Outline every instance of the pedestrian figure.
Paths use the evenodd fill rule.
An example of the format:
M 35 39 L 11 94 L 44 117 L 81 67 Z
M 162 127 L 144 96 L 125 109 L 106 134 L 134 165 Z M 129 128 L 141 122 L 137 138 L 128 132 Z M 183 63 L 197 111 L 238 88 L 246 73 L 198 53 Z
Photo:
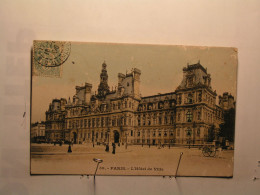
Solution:
M 169 150 L 170 148 L 170 143 L 169 145 Z
M 149 149 L 150 147 L 150 142 L 149 144 Z
M 69 144 L 68 151 L 68 153 L 72 153 L 71 146 L 71 144 Z
M 106 144 L 106 148 L 105 151 L 108 152 L 109 152 L 109 146 L 110 145 Z
M 119 148 L 120 146 L 120 141 L 118 144 Z
M 115 154 L 116 145 L 113 143 L 113 149 L 112 154 Z

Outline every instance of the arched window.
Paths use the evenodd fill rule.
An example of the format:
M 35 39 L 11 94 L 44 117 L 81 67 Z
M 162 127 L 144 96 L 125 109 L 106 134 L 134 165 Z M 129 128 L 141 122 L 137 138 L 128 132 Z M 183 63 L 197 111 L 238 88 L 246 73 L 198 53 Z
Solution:
M 186 115 L 187 121 L 188 122 L 192 122 L 192 114 L 189 110 Z

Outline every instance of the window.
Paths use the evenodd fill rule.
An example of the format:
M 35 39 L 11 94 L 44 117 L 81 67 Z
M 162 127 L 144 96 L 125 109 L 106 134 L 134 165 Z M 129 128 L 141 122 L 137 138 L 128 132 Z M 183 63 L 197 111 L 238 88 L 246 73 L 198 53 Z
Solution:
M 83 125 L 83 120 L 80 120 L 80 126 L 82 129 Z
M 188 93 L 187 103 L 191 104 L 192 102 L 193 104 L 193 97 L 191 93 L 189 95 Z
M 173 124 L 174 119 L 173 116 L 174 115 L 171 115 L 170 120 L 170 124 Z
M 187 136 L 190 137 L 192 133 L 192 132 L 189 128 L 187 131 Z
M 133 130 L 131 130 L 131 136 L 133 136 Z
M 91 127 L 91 121 L 92 120 L 88 119 L 88 127 Z
M 127 82 L 127 86 L 129 86 L 129 82 Z
M 164 137 L 167 137 L 167 131 L 164 132 Z
M 155 121 L 152 123 L 156 124 L 156 118 L 152 119 Z
M 87 121 L 88 120 L 84 119 L 84 126 L 86 129 L 87 125 Z
M 188 79 L 188 86 L 191 86 L 193 83 L 193 79 L 194 78 L 190 77 Z
M 182 104 L 182 99 L 181 95 L 179 95 L 178 102 L 178 104 Z
M 142 125 L 141 124 L 141 122 L 139 118 L 138 120 L 138 126 Z
M 166 116 L 165 118 L 165 121 L 164 121 L 166 125 L 168 122 L 168 120 Z
M 157 132 L 153 131 L 153 137 L 155 137 L 156 133 Z
M 158 134 L 159 138 L 161 135 L 161 131 L 159 131 Z
M 102 116 L 101 121 L 101 127 L 105 126 L 104 125 L 104 120 Z
M 189 110 L 186 115 L 187 121 L 188 122 L 192 122 L 192 114 Z
M 92 127 L 95 127 L 95 119 L 93 117 L 92 122 Z
M 99 127 L 100 125 L 100 119 L 98 117 L 96 120 L 96 126 Z
M 173 136 L 173 130 L 170 131 L 170 136 Z
M 197 115 L 198 118 L 196 119 L 201 120 L 201 113 L 202 112 L 198 111 L 198 117 Z
M 159 117 L 159 124 L 163 123 L 162 122 L 162 119 L 160 115 Z
M 182 120 L 181 119 L 181 113 L 178 113 L 178 121 Z
M 138 131 L 137 136 L 140 137 L 140 131 Z
M 200 136 L 200 128 L 198 128 L 197 131 L 197 135 Z
M 202 94 L 203 93 L 199 92 L 198 97 L 198 101 L 201 102 L 202 100 Z
M 147 124 L 146 123 L 145 118 L 143 118 L 143 125 Z

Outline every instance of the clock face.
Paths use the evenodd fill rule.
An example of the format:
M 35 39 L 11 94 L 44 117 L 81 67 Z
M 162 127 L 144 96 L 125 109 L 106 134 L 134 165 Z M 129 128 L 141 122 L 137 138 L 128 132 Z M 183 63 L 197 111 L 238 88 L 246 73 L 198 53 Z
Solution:
M 70 42 L 52 41 L 37 41 L 34 45 L 34 58 L 37 62 L 43 66 L 50 67 L 55 67 L 59 66 L 65 62 L 69 56 L 70 54 L 71 46 Z

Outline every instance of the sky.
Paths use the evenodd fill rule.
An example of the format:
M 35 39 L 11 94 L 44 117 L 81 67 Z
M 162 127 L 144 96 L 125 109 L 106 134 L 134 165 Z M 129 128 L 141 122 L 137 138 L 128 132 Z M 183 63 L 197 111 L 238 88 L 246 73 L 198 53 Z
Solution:
M 137 68 L 141 70 L 141 80 L 140 89 L 142 97 L 162 93 L 173 92 L 182 81 L 183 73 L 182 69 L 188 64 L 195 64 L 200 60 L 201 65 L 207 68 L 207 72 L 211 75 L 212 88 L 216 91 L 218 95 L 222 95 L 225 91 L 231 93 L 236 99 L 237 81 L 237 51 L 235 48 L 221 47 L 206 47 L 184 46 L 158 45 L 119 44 L 103 43 L 86 43 L 72 42 L 70 54 L 66 62 L 61 65 L 62 70 L 62 74 L 60 78 L 52 77 L 32 76 L 32 122 L 41 121 L 45 121 L 45 113 L 48 109 L 49 105 L 54 98 L 65 98 L 67 99 L 75 94 L 75 86 L 82 86 L 86 82 L 93 84 L 92 89 L 93 93 L 96 91 L 100 80 L 100 74 L 103 62 L 105 61 L 107 65 L 108 79 L 108 83 L 111 89 L 116 87 L 118 81 L 117 74 L 122 73 L 130 72 L 132 68 Z

